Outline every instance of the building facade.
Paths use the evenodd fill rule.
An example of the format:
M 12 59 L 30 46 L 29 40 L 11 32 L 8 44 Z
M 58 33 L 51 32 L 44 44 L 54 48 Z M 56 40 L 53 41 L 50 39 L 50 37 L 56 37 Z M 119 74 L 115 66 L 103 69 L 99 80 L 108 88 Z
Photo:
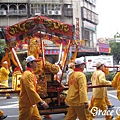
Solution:
M 1 31 L 1 28 L 5 26 L 9 26 L 16 23 L 26 19 L 30 17 L 33 17 L 39 15 L 49 17 L 54 19 L 59 20 L 62 22 L 75 25 L 76 32 L 75 35 L 75 41 L 76 39 L 79 43 L 79 53 L 81 54 L 86 53 L 84 54 L 94 53 L 97 51 L 97 33 L 96 28 L 98 24 L 98 15 L 96 12 L 96 0 L 0 0 L 0 39 L 4 38 L 4 37 Z M 72 51 L 74 51 L 74 47 L 73 46 Z

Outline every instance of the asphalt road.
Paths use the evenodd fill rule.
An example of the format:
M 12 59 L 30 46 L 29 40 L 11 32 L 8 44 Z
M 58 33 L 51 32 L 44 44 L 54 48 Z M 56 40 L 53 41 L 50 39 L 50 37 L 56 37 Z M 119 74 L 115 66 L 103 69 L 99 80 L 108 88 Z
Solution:
M 18 120 L 19 111 L 18 110 L 18 98 L 17 94 L 15 95 L 13 95 L 12 99 L 6 99 L 2 94 L 2 97 L 0 97 L 0 109 L 3 110 L 6 115 L 8 115 L 8 117 L 4 120 Z M 116 91 L 114 90 L 109 90 L 108 93 L 109 99 L 111 102 L 111 103 L 115 105 L 114 109 L 112 109 L 112 113 L 114 116 L 114 118 L 117 114 L 116 113 L 118 109 L 120 110 L 119 107 L 120 109 L 120 102 L 117 98 L 116 95 Z M 50 120 L 58 120 L 59 117 L 59 120 L 64 120 L 65 114 L 52 114 L 52 119 Z M 97 120 L 105 120 L 103 115 L 99 114 L 101 115 L 99 115 L 94 119 Z M 88 95 L 90 101 L 91 96 L 91 92 L 88 92 Z M 42 120 L 46 120 L 48 119 L 44 119 Z

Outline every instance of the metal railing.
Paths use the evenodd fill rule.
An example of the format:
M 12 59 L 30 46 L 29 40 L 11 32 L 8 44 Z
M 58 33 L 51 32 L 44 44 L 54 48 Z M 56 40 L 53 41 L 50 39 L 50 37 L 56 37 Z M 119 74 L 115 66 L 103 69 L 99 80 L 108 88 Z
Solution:
M 4 16 L 9 15 L 27 15 L 27 10 L 0 10 L 0 15 L 3 15 L 1 16 L 6 15 Z

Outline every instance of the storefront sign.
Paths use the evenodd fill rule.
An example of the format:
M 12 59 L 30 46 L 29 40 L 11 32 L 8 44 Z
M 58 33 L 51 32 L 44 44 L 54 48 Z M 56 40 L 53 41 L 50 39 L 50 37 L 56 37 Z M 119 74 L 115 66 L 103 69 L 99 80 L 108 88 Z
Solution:
M 76 35 L 75 33 L 76 37 L 76 40 L 79 40 L 80 39 L 80 35 L 79 24 L 79 18 L 76 18 Z
M 48 55 L 52 54 L 50 55 L 54 54 L 57 54 L 57 56 L 60 52 L 60 50 L 53 50 L 49 49 L 51 50 L 45 50 L 45 54 Z
M 83 21 L 84 27 L 85 28 L 89 29 L 93 31 L 96 31 L 96 25 L 93 24 L 89 22 L 85 21 Z
M 94 65 L 95 67 L 97 62 L 101 62 L 105 64 L 107 66 L 113 66 L 113 56 L 111 55 L 112 56 L 106 55 L 102 55 L 104 56 L 85 56 L 86 66 L 86 71 L 88 72 L 92 72 L 96 70 L 96 66 L 95 68 Z M 114 68 L 109 68 L 110 71 L 114 70 L 112 69 Z
M 101 43 L 97 44 L 99 45 L 99 52 L 102 52 L 109 53 L 109 44 Z

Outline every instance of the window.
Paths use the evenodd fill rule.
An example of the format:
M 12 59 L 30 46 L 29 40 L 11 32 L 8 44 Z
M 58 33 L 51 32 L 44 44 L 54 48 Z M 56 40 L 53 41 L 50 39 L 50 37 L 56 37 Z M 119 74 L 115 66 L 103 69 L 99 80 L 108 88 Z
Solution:
M 86 47 L 90 47 L 90 41 L 85 41 L 85 45 Z
M 85 40 L 89 40 L 89 31 L 85 29 L 83 29 L 83 39 Z
M 83 18 L 87 19 L 87 9 L 83 8 Z
M 96 0 L 92 0 L 93 5 L 96 5 Z
M 87 19 L 90 20 L 91 20 L 91 11 L 87 10 Z
M 46 9 L 45 5 L 42 4 L 41 7 L 41 14 L 45 14 L 45 9 Z
M 61 10 L 61 5 L 55 4 L 48 4 L 48 10 Z
M 61 10 L 60 7 L 61 9 L 60 5 L 55 5 L 54 9 L 57 10 Z
M 82 39 L 85 40 L 85 46 L 89 47 L 93 47 L 93 31 L 90 31 L 86 29 L 83 29 L 83 35 Z

